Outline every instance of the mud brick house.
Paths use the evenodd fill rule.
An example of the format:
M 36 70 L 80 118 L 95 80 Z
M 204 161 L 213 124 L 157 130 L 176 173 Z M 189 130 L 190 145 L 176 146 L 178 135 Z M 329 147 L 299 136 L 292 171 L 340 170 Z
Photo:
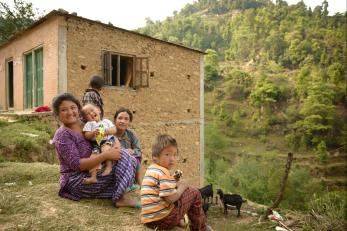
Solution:
M 169 133 L 177 138 L 179 145 L 179 163 L 177 167 L 182 170 L 185 178 L 193 184 L 197 186 L 202 183 L 203 169 L 203 52 L 176 44 L 171 43 L 99 22 L 84 18 L 60 10 L 51 12 L 42 18 L 29 28 L 13 36 L 7 43 L 0 45 L 0 111 L 31 111 L 38 106 L 51 104 L 52 98 L 60 92 L 71 92 L 80 99 L 92 75 L 102 75 L 105 80 L 105 87 L 101 94 L 104 100 L 106 118 L 112 119 L 115 111 L 120 106 L 128 107 L 134 114 L 134 119 L 132 127 L 140 139 L 143 149 L 143 170 L 151 161 L 150 147 L 153 137 L 159 133 Z

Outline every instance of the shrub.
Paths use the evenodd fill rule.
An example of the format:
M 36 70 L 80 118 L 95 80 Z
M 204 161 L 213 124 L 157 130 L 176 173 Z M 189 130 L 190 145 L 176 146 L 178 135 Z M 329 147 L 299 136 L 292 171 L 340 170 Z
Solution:
M 335 191 L 331 192 L 328 192 L 320 196 L 314 195 L 309 204 L 309 208 L 311 212 L 311 216 L 306 216 L 304 230 L 316 230 L 327 231 L 329 230 L 342 231 L 346 230 L 347 224 L 346 219 L 347 221 L 347 192 L 342 192 Z
M 18 152 L 19 155 L 24 157 L 24 154 L 30 152 L 38 152 L 40 147 L 38 146 L 40 145 L 31 138 L 27 137 L 20 137 L 22 136 L 15 138 L 15 151 Z
M 9 123 L 5 121 L 0 120 L 0 128 L 3 127 L 7 126 L 8 124 L 9 126 Z
M 6 126 L 1 128 L 0 139 L 0 151 L 2 156 L 2 160 L 13 161 L 23 161 L 25 162 L 42 161 L 50 163 L 55 163 L 57 161 L 53 145 L 49 144 L 49 141 L 54 131 L 45 123 L 34 122 L 30 122 L 20 121 L 22 122 L 11 123 Z
M 308 203 L 313 194 L 320 194 L 324 192 L 324 189 L 322 184 L 318 179 L 314 179 L 311 175 L 308 169 L 298 168 L 293 168 L 290 173 L 288 180 L 284 197 L 282 203 L 282 207 L 287 208 L 298 210 L 306 210 L 308 207 Z
M 240 161 L 231 168 L 230 169 L 230 164 L 222 159 L 214 160 L 214 166 L 218 171 L 218 177 L 214 179 L 213 183 L 229 192 L 238 193 L 252 201 L 259 203 L 270 205 L 277 195 L 279 191 L 284 169 L 285 161 L 279 162 L 279 159 L 273 156 L 267 157 L 264 156 L 260 161 L 252 157 L 242 157 Z M 320 182 L 313 179 L 308 170 L 304 169 L 297 169 L 293 168 L 289 175 L 284 196 L 280 206 L 283 208 L 303 210 L 307 209 L 308 205 L 307 203 L 313 193 L 323 193 L 323 187 Z
M 316 150 L 316 154 L 317 158 L 321 164 L 327 164 L 328 153 L 326 143 L 323 141 L 321 141 L 317 146 Z

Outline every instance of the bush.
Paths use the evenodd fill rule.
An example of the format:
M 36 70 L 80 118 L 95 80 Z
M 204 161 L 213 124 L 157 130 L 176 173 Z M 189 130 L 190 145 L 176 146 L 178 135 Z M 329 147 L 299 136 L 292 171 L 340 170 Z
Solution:
M 327 192 L 327 193 L 320 196 L 314 196 L 310 202 L 310 208 L 314 210 L 318 214 L 326 216 L 332 219 L 341 220 L 345 220 L 347 215 L 346 213 L 347 211 L 347 192 L 337 191 L 333 191 L 331 192 Z
M 46 133 L 50 136 L 52 137 L 54 134 L 55 130 L 51 128 L 48 124 L 42 123 L 35 122 L 27 124 L 32 128 L 38 131 L 41 131 Z
M 323 194 L 324 190 L 322 183 L 318 179 L 314 179 L 311 175 L 308 169 L 298 168 L 293 168 L 289 175 L 285 193 L 282 203 L 281 202 L 282 207 L 291 209 L 300 210 L 306 210 L 308 207 L 308 203 L 313 194 Z
M 328 192 L 320 196 L 314 195 L 309 204 L 309 208 L 311 212 L 312 216 L 306 217 L 306 221 L 305 223 L 304 230 L 317 230 L 326 231 L 330 230 L 339 231 L 344 231 L 347 226 L 347 199 L 347 192 L 332 191 L 334 192 Z
M 41 161 L 51 163 L 56 163 L 57 161 L 56 154 L 55 156 L 54 146 L 49 143 L 50 138 L 52 137 L 53 131 L 47 124 L 36 122 L 30 122 L 20 121 L 22 122 L 11 123 L 6 126 L 1 128 L 0 139 L 0 150 L 2 157 L 2 161 L 19 161 L 26 162 Z
M 321 141 L 317 146 L 316 150 L 316 154 L 317 158 L 321 164 L 326 165 L 327 163 L 328 153 L 326 143 L 323 141 Z
M 7 126 L 8 124 L 9 126 L 9 123 L 5 121 L 0 120 L 0 128 L 3 127 Z
M 40 148 L 39 144 L 32 139 L 33 138 L 25 137 L 20 137 L 22 136 L 15 138 L 15 152 L 19 153 L 17 154 L 24 157 L 25 154 L 29 152 L 38 152 Z
M 242 157 L 240 161 L 231 168 L 230 169 L 230 164 L 222 159 L 214 160 L 214 168 L 218 170 L 218 177 L 214 178 L 209 175 L 209 181 L 228 192 L 238 193 L 252 201 L 259 203 L 270 205 L 277 195 L 279 191 L 284 169 L 285 161 L 279 162 L 279 159 L 273 156 L 267 157 L 264 156 L 260 161 L 252 157 Z M 289 175 L 284 196 L 280 206 L 283 208 L 292 209 L 303 210 L 307 209 L 310 198 L 314 193 L 323 193 L 323 188 L 320 182 L 313 179 L 308 170 L 304 169 L 292 169 Z M 206 162 L 207 167 L 210 162 Z

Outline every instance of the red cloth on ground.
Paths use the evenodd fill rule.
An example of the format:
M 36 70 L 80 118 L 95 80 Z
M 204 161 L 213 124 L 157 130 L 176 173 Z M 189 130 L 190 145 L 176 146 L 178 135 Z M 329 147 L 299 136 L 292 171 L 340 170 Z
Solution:
M 47 106 L 40 106 L 38 107 L 33 111 L 38 112 L 44 112 L 51 111 L 51 109 Z

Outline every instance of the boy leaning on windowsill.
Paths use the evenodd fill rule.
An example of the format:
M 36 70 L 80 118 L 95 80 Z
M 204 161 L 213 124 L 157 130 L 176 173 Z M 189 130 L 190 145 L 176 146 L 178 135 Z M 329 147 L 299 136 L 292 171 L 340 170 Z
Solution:
M 175 166 L 178 152 L 178 148 L 176 140 L 172 136 L 165 134 L 156 136 L 152 146 L 152 158 L 154 163 L 148 167 L 142 182 L 141 191 L 141 203 L 142 207 L 141 216 L 141 222 L 152 228 L 165 229 L 170 229 L 181 224 L 185 214 L 187 214 L 191 222 L 190 225 L 191 230 L 197 230 L 201 231 L 208 230 L 212 230 L 211 227 L 206 225 L 206 218 L 202 208 L 202 200 L 200 192 L 196 189 L 189 186 L 186 182 L 182 181 L 176 182 L 174 176 L 170 174 L 170 170 Z

